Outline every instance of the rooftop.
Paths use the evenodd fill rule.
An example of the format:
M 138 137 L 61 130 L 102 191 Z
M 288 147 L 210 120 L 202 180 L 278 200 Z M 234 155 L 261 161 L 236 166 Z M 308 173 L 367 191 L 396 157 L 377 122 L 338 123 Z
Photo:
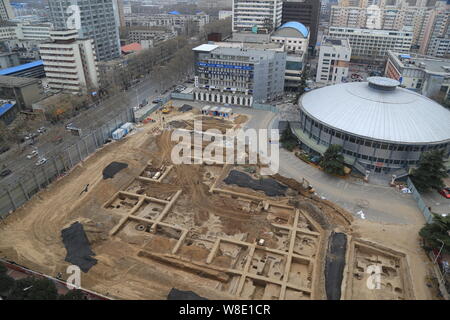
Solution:
M 328 36 L 324 36 L 320 44 L 322 46 L 343 46 L 349 48 L 350 48 L 350 44 L 348 39 L 340 39 Z
M 220 46 L 209 44 L 203 44 L 197 47 L 193 48 L 193 51 L 204 52 L 210 52 L 218 48 Z
M 10 87 L 8 88 L 17 87 L 22 87 L 27 86 L 31 84 L 38 83 L 40 82 L 40 80 L 35 78 L 20 77 L 8 76 L 2 76 L 4 75 L 0 76 L 0 87 Z
M 274 33 L 280 32 L 284 29 L 293 29 L 300 34 L 305 38 L 308 38 L 309 34 L 309 30 L 306 26 L 299 22 L 295 21 L 290 21 L 292 22 L 288 22 L 279 27 L 277 31 Z
M 450 142 L 450 112 L 439 104 L 424 96 L 403 88 L 398 87 L 398 82 L 394 80 L 380 77 L 371 77 L 368 82 L 357 82 L 334 85 L 312 90 L 301 97 L 300 103 L 302 110 L 318 121 L 332 128 L 358 136 L 380 141 L 410 144 L 421 144 Z
M 213 43 L 219 47 L 226 48 L 242 48 L 260 50 L 265 50 L 284 51 L 284 45 L 279 43 L 275 43 L 271 42 L 267 43 L 243 42 L 239 42 L 228 41 L 224 42 L 215 42 Z
M 38 60 L 25 64 L 24 64 L 17 66 L 0 70 L 0 76 L 4 76 L 12 74 L 18 72 L 28 69 L 40 66 L 43 66 L 43 62 L 42 60 Z
M 0 117 L 2 116 L 12 108 L 14 107 L 15 103 L 15 101 L 10 101 L 6 102 L 4 101 L 0 101 Z
M 404 54 L 396 52 L 389 51 L 389 56 L 394 59 L 401 68 L 417 69 L 424 70 L 427 72 L 432 73 L 444 75 L 450 75 L 450 59 L 446 59 L 410 53 L 411 54 Z
M 137 52 L 141 51 L 143 49 L 141 45 L 142 44 L 136 43 L 132 43 L 121 47 L 121 51 L 124 53 L 128 53 Z

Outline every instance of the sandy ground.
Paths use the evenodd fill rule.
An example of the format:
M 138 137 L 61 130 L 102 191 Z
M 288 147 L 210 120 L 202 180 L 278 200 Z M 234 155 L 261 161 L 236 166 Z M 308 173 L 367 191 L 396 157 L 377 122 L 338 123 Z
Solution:
M 150 158 L 155 158 L 155 148 L 157 142 L 153 137 L 154 130 L 158 127 L 159 123 L 150 123 L 140 128 L 133 134 L 120 141 L 108 144 L 77 167 L 66 177 L 52 184 L 45 190 L 37 194 L 33 199 L 6 219 L 0 227 L 0 256 L 18 263 L 34 270 L 53 276 L 60 272 L 67 278 L 66 269 L 70 264 L 64 261 L 66 251 L 61 240 L 61 230 L 78 220 L 84 224 L 98 263 L 87 273 L 82 275 L 81 286 L 115 298 L 128 299 L 166 299 L 168 292 L 174 287 L 183 290 L 191 290 L 202 296 L 206 296 L 211 299 L 230 299 L 235 298 L 215 289 L 217 282 L 148 260 L 137 255 L 142 248 L 124 241 L 119 237 L 109 238 L 108 233 L 122 216 L 98 209 L 117 192 L 129 185 L 140 172 Z M 344 222 L 342 217 L 333 219 L 332 204 L 321 202 L 318 207 L 326 211 L 334 227 L 350 233 L 355 237 L 371 240 L 407 254 L 409 261 L 416 299 L 434 299 L 433 293 L 426 286 L 426 279 L 430 264 L 420 246 L 417 232 L 422 225 L 387 225 L 361 220 L 353 221 L 351 226 Z M 215 214 L 223 218 L 228 229 L 238 233 L 240 224 L 262 226 L 265 222 L 257 218 L 239 215 L 226 203 L 217 203 L 208 198 L 208 190 L 194 179 L 201 169 L 193 166 L 180 166 L 175 169 L 177 176 L 177 184 L 192 195 L 189 205 L 208 210 L 215 207 Z M 127 162 L 129 166 L 117 174 L 113 179 L 102 180 L 102 170 L 113 161 Z M 160 151 L 156 156 L 161 161 L 170 156 L 171 145 L 165 141 L 165 145 L 158 145 Z M 166 117 L 168 121 L 188 119 L 189 114 L 175 113 Z M 209 218 L 199 210 L 196 219 L 203 220 Z M 86 184 L 90 184 L 88 193 L 80 194 Z M 186 252 L 187 255 L 200 254 L 204 253 Z

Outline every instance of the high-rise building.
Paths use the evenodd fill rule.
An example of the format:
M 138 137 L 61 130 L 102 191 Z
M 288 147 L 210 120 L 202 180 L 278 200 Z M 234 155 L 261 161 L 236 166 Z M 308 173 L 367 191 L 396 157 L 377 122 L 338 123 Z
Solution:
M 340 2 L 340 4 L 331 7 L 330 22 L 330 26 L 337 27 L 362 28 L 386 30 L 395 30 L 399 31 L 406 27 L 411 27 L 413 32 L 412 50 L 418 51 L 424 41 L 426 34 L 426 30 L 435 8 L 434 6 L 427 6 L 427 2 L 415 1 L 417 2 L 394 1 L 376 1 L 363 0 L 359 1 L 354 1 Z
M 232 9 L 233 13 L 233 24 L 232 26 L 233 32 L 243 32 L 264 33 L 268 34 L 277 29 L 282 24 L 282 0 L 233 0 L 233 5 Z
M 116 18 L 116 24 L 120 27 L 125 27 L 125 22 L 124 5 L 123 0 L 114 0 L 113 2 Z
M 66 91 L 74 93 L 79 92 L 86 92 L 94 90 L 98 87 L 99 79 L 95 49 L 93 40 L 89 39 L 80 39 L 77 30 L 53 30 L 50 34 L 52 41 L 40 45 L 40 54 L 44 64 L 45 73 L 48 80 L 48 86 L 52 89 Z
M 317 40 L 319 25 L 321 5 L 321 0 L 292 0 L 283 2 L 282 17 L 282 24 L 292 21 L 299 22 L 306 26 L 310 29 L 310 38 L 309 42 L 311 46 L 315 47 Z
M 429 55 L 437 57 L 450 57 L 450 5 L 445 4 L 433 11 L 428 24 L 425 28 L 424 36 L 422 41 L 420 53 Z
M 351 56 L 351 49 L 349 41 L 346 39 L 335 39 L 325 36 L 321 41 L 316 79 L 317 82 L 332 84 L 337 84 L 343 82 L 343 79 L 348 77 L 349 64 Z
M 15 17 L 14 12 L 10 4 L 10 1 L 8 0 L 0 0 L 0 20 L 9 20 Z
M 87 39 L 93 39 L 98 59 L 101 61 L 113 59 L 120 56 L 120 43 L 118 27 L 116 17 L 117 16 L 114 10 L 113 0 L 74 0 L 70 1 L 62 0 L 48 0 L 52 21 L 56 29 L 69 29 L 78 28 L 80 38 Z M 79 12 L 79 20 L 76 13 Z

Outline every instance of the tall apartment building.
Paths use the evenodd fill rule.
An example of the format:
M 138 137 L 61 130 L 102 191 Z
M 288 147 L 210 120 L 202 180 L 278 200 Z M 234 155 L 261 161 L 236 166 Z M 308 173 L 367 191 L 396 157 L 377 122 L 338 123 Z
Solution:
M 125 25 L 125 20 L 124 5 L 123 0 L 114 0 L 113 2 L 113 6 L 115 13 L 116 22 L 117 26 L 122 27 L 126 26 Z
M 438 57 L 450 57 L 450 4 L 443 3 L 440 7 L 435 9 L 429 20 L 423 40 L 421 48 L 420 53 Z
M 337 84 L 343 82 L 343 79 L 348 77 L 349 64 L 351 57 L 351 49 L 349 41 L 346 39 L 335 39 L 325 36 L 324 36 L 321 42 L 316 78 L 316 82 L 331 84 Z
M 14 12 L 10 4 L 10 1 L 8 0 L 0 0 L 0 20 L 4 20 L 6 21 L 11 19 L 15 17 Z
M 221 43 L 222 47 L 216 44 L 204 44 L 193 49 L 195 56 L 195 77 L 196 81 L 194 93 L 195 100 L 206 101 L 213 103 L 234 105 L 251 106 L 255 103 L 264 103 L 269 100 L 282 95 L 284 91 L 284 82 L 286 62 L 286 53 L 281 46 L 276 50 L 271 50 L 247 48 L 238 44 L 228 43 Z
M 89 39 L 93 39 L 98 58 L 101 61 L 113 59 L 120 56 L 120 43 L 118 27 L 116 23 L 116 17 L 113 5 L 113 0 L 71 0 L 70 2 L 65 0 L 48 0 L 51 16 L 55 29 L 68 29 L 67 21 L 73 15 L 67 11 L 70 6 L 78 6 L 80 14 L 80 19 L 81 25 L 79 31 L 80 38 Z
M 384 63 L 387 57 L 387 53 L 389 50 L 398 52 L 407 53 L 411 51 L 411 48 L 413 36 L 411 29 L 406 28 L 400 31 L 392 30 L 380 30 L 368 29 L 352 28 L 330 27 L 329 32 L 330 37 L 338 39 L 348 39 L 352 50 L 352 60 L 364 62 L 379 63 Z
M 312 45 L 314 48 L 317 42 L 317 38 L 319 26 L 321 6 L 321 0 L 290 0 L 283 2 L 282 15 L 282 24 L 292 21 L 299 22 L 306 26 L 310 29 L 310 37 L 309 42 L 311 47 Z
M 66 91 L 74 93 L 79 92 L 91 92 L 97 88 L 99 81 L 98 77 L 97 60 L 94 43 L 93 39 L 80 39 L 77 30 L 55 30 L 51 32 L 52 42 L 44 43 L 40 45 L 40 54 L 44 64 L 44 68 L 48 82 L 48 86 L 52 89 Z
M 182 34 L 186 29 L 186 27 L 193 24 L 197 30 L 197 31 L 201 31 L 205 25 L 209 23 L 209 15 L 202 13 L 194 14 L 196 15 L 181 14 L 177 12 L 171 12 L 173 13 L 161 14 L 130 14 L 125 17 L 125 22 L 127 27 L 139 26 L 150 27 L 164 27 Z
M 277 29 L 282 24 L 282 0 L 233 0 L 232 13 L 233 11 L 233 21 L 232 28 L 233 32 L 245 32 L 264 33 L 268 34 Z
M 197 2 L 197 6 L 201 8 L 231 8 L 232 6 L 232 1 L 234 0 L 198 0 Z
M 403 1 L 391 2 L 384 1 L 372 2 L 365 0 L 354 6 L 348 6 L 343 3 L 339 5 L 331 7 L 330 22 L 330 26 L 337 27 L 362 28 L 400 31 L 405 27 L 411 27 L 413 33 L 412 50 L 418 50 L 421 46 L 426 35 L 426 28 L 430 20 L 435 9 L 434 7 L 428 7 L 422 2 L 413 2 L 414 6 L 410 6 L 408 2 Z

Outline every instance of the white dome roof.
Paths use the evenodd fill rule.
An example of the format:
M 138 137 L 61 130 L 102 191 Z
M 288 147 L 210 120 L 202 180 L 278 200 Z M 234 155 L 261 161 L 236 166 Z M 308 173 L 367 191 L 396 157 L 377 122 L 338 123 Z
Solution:
M 439 104 L 424 96 L 403 88 L 395 88 L 398 83 L 387 78 L 375 77 L 368 79 L 371 85 L 367 82 L 357 82 L 335 85 L 313 90 L 303 95 L 300 100 L 301 109 L 316 120 L 332 128 L 359 136 L 366 137 L 372 139 L 399 143 L 418 144 L 445 142 L 450 142 L 450 112 Z

